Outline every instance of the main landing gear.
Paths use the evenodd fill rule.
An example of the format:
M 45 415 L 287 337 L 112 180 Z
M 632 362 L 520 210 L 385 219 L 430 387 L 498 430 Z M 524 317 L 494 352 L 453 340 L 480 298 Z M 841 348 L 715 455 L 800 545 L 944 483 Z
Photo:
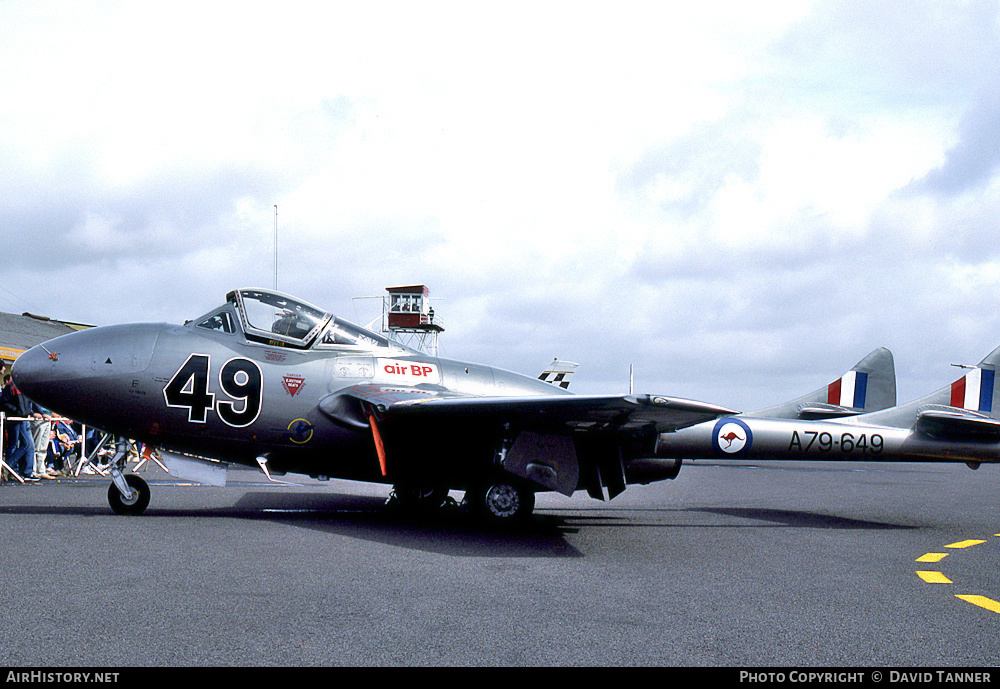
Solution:
M 480 482 L 467 490 L 460 507 L 468 511 L 477 518 L 490 525 L 510 525 L 525 522 L 531 516 L 535 502 L 535 492 L 527 483 L 512 476 L 498 476 Z M 448 489 L 441 487 L 422 487 L 396 484 L 386 505 L 415 513 L 429 514 L 449 504 Z
M 465 501 L 474 512 L 487 523 L 495 525 L 503 525 L 521 523 L 529 518 L 534 508 L 535 498 L 534 490 L 524 482 L 506 477 L 499 477 L 467 492 Z

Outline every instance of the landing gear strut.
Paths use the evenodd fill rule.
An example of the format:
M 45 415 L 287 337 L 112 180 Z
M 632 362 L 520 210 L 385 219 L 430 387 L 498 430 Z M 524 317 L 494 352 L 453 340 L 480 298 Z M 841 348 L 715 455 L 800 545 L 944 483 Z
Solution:
M 142 514 L 149 504 L 150 498 L 150 490 L 148 485 L 143 479 L 136 475 L 123 473 L 128 457 L 128 443 L 120 438 L 116 444 L 116 452 L 109 464 L 109 471 L 113 480 L 108 490 L 108 498 L 110 506 L 116 514 L 133 516 Z M 92 451 L 88 461 L 92 461 L 105 444 L 110 436 L 106 435 Z

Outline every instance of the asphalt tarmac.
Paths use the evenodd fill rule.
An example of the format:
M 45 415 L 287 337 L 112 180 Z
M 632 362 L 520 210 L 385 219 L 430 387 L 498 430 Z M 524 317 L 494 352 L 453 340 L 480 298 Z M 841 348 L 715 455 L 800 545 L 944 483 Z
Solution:
M 484 529 L 457 508 L 418 518 L 386 509 L 387 487 L 287 476 L 299 486 L 276 486 L 252 470 L 233 471 L 225 489 L 186 484 L 149 465 L 140 472 L 153 489 L 150 506 L 142 517 L 116 517 L 107 505 L 108 478 L 92 477 L 0 486 L 0 514 L 5 525 L 2 558 L 4 588 L 3 653 L 8 667 L 285 666 L 430 666 L 993 667 L 1000 656 L 1000 467 L 986 466 L 975 472 L 962 465 L 702 462 L 685 464 L 677 480 L 635 487 L 610 502 L 542 494 L 530 525 L 512 530 Z

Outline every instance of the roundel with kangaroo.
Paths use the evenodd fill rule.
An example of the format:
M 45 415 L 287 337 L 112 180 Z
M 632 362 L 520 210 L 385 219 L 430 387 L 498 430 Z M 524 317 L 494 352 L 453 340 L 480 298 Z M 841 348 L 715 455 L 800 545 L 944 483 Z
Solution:
M 727 455 L 739 455 L 746 454 L 752 446 L 752 433 L 748 425 L 740 419 L 730 417 L 719 420 L 715 426 L 712 437 L 713 446 L 717 453 Z

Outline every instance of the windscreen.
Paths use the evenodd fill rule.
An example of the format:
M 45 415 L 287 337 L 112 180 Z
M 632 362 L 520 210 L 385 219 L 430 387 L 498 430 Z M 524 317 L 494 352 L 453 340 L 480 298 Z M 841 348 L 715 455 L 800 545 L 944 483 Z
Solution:
M 304 342 L 308 340 L 320 326 L 327 322 L 327 314 L 309 305 L 279 294 L 264 291 L 244 290 L 239 293 L 242 315 L 249 330 L 261 335 L 276 335 L 282 338 Z

